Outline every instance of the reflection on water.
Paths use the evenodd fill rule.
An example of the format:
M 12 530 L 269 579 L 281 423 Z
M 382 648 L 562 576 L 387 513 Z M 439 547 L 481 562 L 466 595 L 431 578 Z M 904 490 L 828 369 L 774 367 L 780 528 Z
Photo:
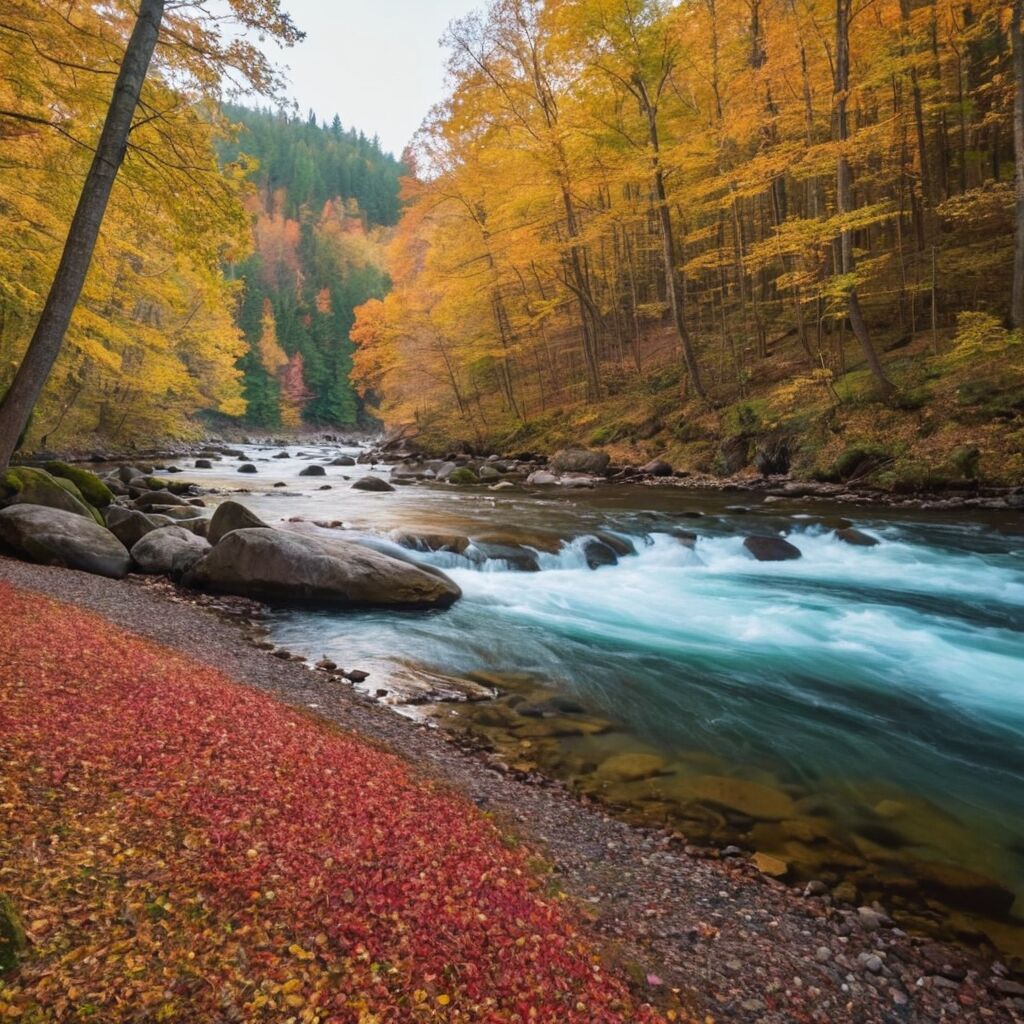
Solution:
M 739 841 L 784 860 L 793 875 L 855 884 L 861 897 L 879 895 L 921 927 L 940 920 L 967 934 L 978 922 L 967 911 L 1006 917 L 1007 901 L 1024 892 L 1024 538 L 998 519 L 972 523 L 908 512 L 825 510 L 820 505 L 735 513 L 724 496 L 638 488 L 542 497 L 417 484 L 386 495 L 350 491 L 341 478 L 367 469 L 328 470 L 330 491 L 313 490 L 322 480 L 296 477 L 306 460 L 291 458 L 260 465 L 260 481 L 235 477 L 230 462 L 195 479 L 260 488 L 245 501 L 269 521 L 293 517 L 332 520 L 380 537 L 392 530 L 457 533 L 471 538 L 514 531 L 530 547 L 530 532 L 545 531 L 533 555 L 540 571 L 519 573 L 498 559 L 480 560 L 480 549 L 413 555 L 446 569 L 464 590 L 464 599 L 447 612 L 423 614 L 289 612 L 274 619 L 274 639 L 295 650 L 371 671 L 371 685 L 383 687 L 397 662 L 498 683 L 503 695 L 496 703 L 457 706 L 447 713 L 511 761 L 556 772 L 647 820 L 665 820 L 699 841 Z M 798 562 L 756 563 L 741 547 L 744 534 L 784 530 L 804 554 Z M 630 540 L 638 553 L 596 570 L 588 568 L 585 539 L 601 531 Z M 875 548 L 852 547 L 837 540 L 823 518 L 842 514 L 883 541 Z M 277 497 L 270 485 L 279 479 L 303 496 Z M 1003 946 L 1017 945 L 1020 932 L 999 933 Z

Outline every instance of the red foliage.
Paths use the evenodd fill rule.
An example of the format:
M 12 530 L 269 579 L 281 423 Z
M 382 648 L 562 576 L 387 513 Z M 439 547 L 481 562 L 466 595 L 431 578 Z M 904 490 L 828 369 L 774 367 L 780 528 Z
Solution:
M 562 907 L 542 896 L 521 852 L 507 849 L 496 826 L 462 799 L 413 774 L 402 760 L 310 718 L 180 655 L 120 630 L 100 618 L 0 583 L 0 882 L 23 918 L 31 944 L 14 978 L 0 979 L 0 1017 L 48 1020 L 295 1021 L 310 1024 L 390 1024 L 419 1021 L 543 1024 L 604 1024 L 660 1020 L 603 968 Z

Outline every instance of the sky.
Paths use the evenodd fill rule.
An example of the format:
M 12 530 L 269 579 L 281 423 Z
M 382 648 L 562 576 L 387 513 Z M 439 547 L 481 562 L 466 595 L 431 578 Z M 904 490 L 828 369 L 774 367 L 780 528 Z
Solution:
M 398 156 L 434 103 L 443 98 L 445 52 L 438 44 L 449 22 L 483 5 L 482 0 L 287 0 L 283 5 L 307 36 L 301 44 L 282 53 L 279 62 L 288 66 L 289 92 L 304 115 L 311 107 L 321 120 L 329 120 L 338 112 L 344 126 L 362 130 L 367 136 L 379 135 L 383 147 Z

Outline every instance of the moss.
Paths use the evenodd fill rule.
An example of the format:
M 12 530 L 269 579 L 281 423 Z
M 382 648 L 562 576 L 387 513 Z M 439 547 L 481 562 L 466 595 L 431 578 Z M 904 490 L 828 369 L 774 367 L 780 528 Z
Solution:
M 89 471 L 69 465 L 60 461 L 52 461 L 45 464 L 45 469 L 52 475 L 72 482 L 91 505 L 97 508 L 104 508 L 110 505 L 114 499 L 114 494 L 97 475 Z
M 834 462 L 830 475 L 832 479 L 847 481 L 857 477 L 865 477 L 892 461 L 892 456 L 885 449 L 873 444 L 858 444 L 845 449 Z
M 955 449 L 952 453 L 950 459 L 953 467 L 960 476 L 968 480 L 977 480 L 981 453 L 977 446 L 964 445 Z
M 0 504 L 20 503 L 33 504 L 75 513 L 93 518 L 99 525 L 105 525 L 102 516 L 84 497 L 76 485 L 69 480 L 54 476 L 42 469 L 23 466 L 9 469 L 0 476 Z
M 467 468 L 463 467 L 452 472 L 448 479 L 450 483 L 459 485 L 474 484 L 479 483 L 479 479 L 473 471 Z
M 26 937 L 13 904 L 7 896 L 0 894 L 0 976 L 12 970 L 17 966 L 18 957 L 27 947 Z
M 154 476 L 147 476 L 143 478 L 147 486 L 153 490 L 167 490 L 174 494 L 181 495 L 192 493 L 190 483 L 183 481 L 176 481 Z

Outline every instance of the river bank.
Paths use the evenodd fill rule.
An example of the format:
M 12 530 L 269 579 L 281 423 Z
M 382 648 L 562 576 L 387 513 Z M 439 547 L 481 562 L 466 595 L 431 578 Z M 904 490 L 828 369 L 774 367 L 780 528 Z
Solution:
M 688 855 L 681 843 L 658 831 L 633 827 L 568 795 L 562 788 L 510 777 L 482 757 L 459 750 L 442 732 L 409 722 L 350 688 L 295 661 L 277 658 L 254 645 L 255 634 L 243 623 L 213 616 L 173 589 L 134 578 L 123 582 L 6 560 L 0 561 L 0 579 L 88 608 L 134 632 L 200 658 L 238 680 L 393 749 L 430 775 L 441 778 L 511 827 L 552 864 L 552 880 L 588 909 L 595 931 L 606 938 L 639 982 L 654 994 L 680 988 L 684 1005 L 696 1012 L 739 1021 L 926 1021 L 952 1017 L 1014 1021 L 1024 1012 L 1023 991 L 1004 966 L 958 948 L 905 934 L 878 909 L 843 907 L 811 886 L 808 894 L 765 878 L 741 856 L 716 860 Z M 232 609 L 246 619 L 254 610 L 241 604 Z M 213 599 L 230 610 L 231 600 Z
M 570 466 L 585 468 L 544 476 L 560 452 L 476 452 L 467 445 L 456 451 L 430 451 L 400 433 L 382 434 L 349 431 L 254 438 L 241 432 L 233 437 L 214 436 L 204 440 L 126 449 L 84 447 L 67 450 L 28 453 L 23 462 L 33 465 L 56 459 L 71 463 L 102 465 L 148 462 L 158 471 L 180 472 L 176 464 L 211 455 L 239 457 L 244 447 L 271 448 L 333 446 L 364 449 L 366 463 L 397 467 L 399 480 L 438 479 L 436 471 L 446 466 L 468 469 L 478 478 L 473 482 L 493 488 L 504 482 L 520 486 L 539 473 L 539 487 L 562 486 L 573 489 L 601 486 L 643 486 L 717 492 L 768 504 L 806 500 L 858 507 L 883 507 L 931 510 L 983 510 L 1024 512 L 1024 484 L 1009 485 L 976 477 L 926 475 L 904 479 L 889 487 L 879 487 L 867 479 L 880 464 L 870 451 L 849 450 L 832 480 L 804 477 L 766 465 L 764 473 L 752 465 L 718 473 L 681 470 L 658 458 L 643 464 L 615 463 L 598 452 L 582 448 L 564 449 Z M 494 475 L 479 478 L 483 467 L 494 469 Z

